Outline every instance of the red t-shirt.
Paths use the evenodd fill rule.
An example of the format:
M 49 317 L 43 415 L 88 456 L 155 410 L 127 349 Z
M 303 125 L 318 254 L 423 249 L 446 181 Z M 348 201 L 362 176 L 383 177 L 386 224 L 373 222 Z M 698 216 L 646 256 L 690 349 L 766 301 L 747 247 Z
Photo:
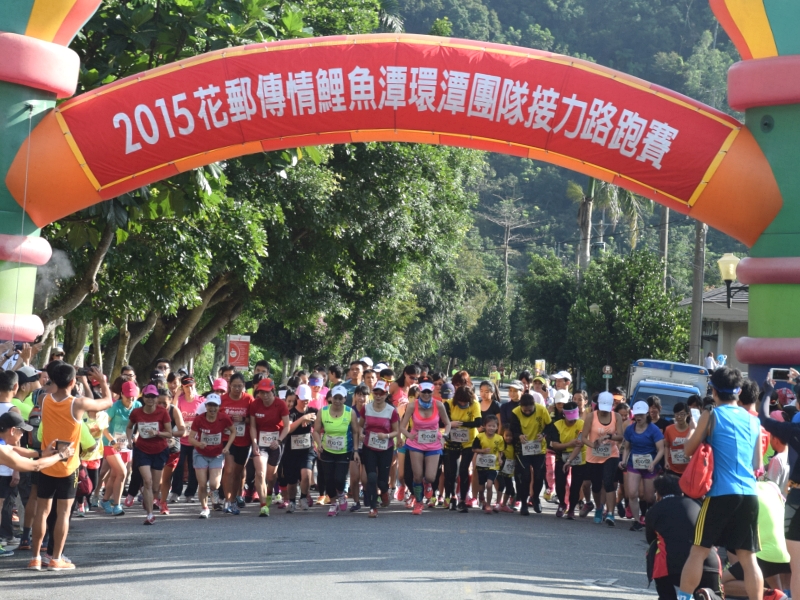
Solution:
M 276 397 L 269 407 L 265 406 L 262 400 L 256 398 L 249 407 L 249 414 L 251 418 L 255 419 L 256 427 L 259 436 L 257 439 L 258 442 L 262 432 L 280 432 L 283 427 L 282 418 L 288 416 L 289 412 L 285 401 Z M 263 444 L 259 442 L 260 447 L 268 444 Z
M 142 452 L 149 454 L 158 454 L 168 447 L 167 439 L 157 434 L 165 429 L 160 425 L 163 423 L 167 425 L 166 429 L 171 431 L 171 420 L 168 412 L 163 406 L 156 406 L 154 412 L 147 414 L 142 407 L 136 408 L 130 413 L 129 422 L 132 424 L 138 424 L 138 437 L 135 443 L 135 447 Z
M 680 432 L 675 424 L 668 425 L 664 432 L 665 450 L 664 448 L 667 467 L 674 472 L 682 474 L 688 466 L 689 458 L 685 454 L 685 444 L 688 440 L 692 432 L 690 429 Z
M 217 419 L 213 422 L 209 422 L 206 413 L 196 416 L 191 425 L 191 429 L 197 440 L 208 444 L 204 449 L 196 448 L 197 452 L 202 455 L 211 458 L 219 456 L 222 452 L 224 446 L 223 437 L 228 437 L 223 434 L 224 430 L 232 428 L 233 424 L 230 418 L 222 414 L 218 414 Z
M 221 399 L 222 403 L 219 411 L 219 415 L 227 415 L 233 423 L 236 434 L 233 446 L 244 447 L 251 445 L 248 418 L 250 405 L 254 402 L 254 398 L 249 394 L 245 392 L 240 400 L 232 400 L 228 394 L 223 395 Z M 223 436 L 223 442 L 227 442 L 229 436 Z

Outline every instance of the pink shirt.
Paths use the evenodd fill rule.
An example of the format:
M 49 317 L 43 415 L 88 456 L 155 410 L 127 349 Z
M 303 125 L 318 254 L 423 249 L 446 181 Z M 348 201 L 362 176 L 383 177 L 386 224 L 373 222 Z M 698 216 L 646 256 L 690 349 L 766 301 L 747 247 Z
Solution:
M 327 392 L 327 388 L 322 388 L 318 394 L 316 398 L 308 402 L 308 406 L 315 409 L 319 411 L 324 407 L 328 405 L 326 398 Z
M 373 433 L 382 433 L 387 434 L 391 433 L 393 424 L 399 421 L 399 417 L 395 408 L 387 403 L 382 411 L 376 411 L 372 403 L 367 403 L 362 411 L 365 423 L 364 426 L 364 445 L 370 447 L 370 435 Z M 388 439 L 388 449 L 390 450 L 394 447 L 394 443 L 393 439 Z
M 199 396 L 195 396 L 191 402 L 187 401 L 184 394 L 182 394 L 178 397 L 178 401 L 177 405 L 183 417 L 187 431 L 190 430 L 193 421 L 197 415 L 197 411 L 200 406 L 204 406 L 205 397 Z M 190 445 L 187 437 L 182 437 L 180 440 L 181 445 Z
M 409 438 L 408 438 L 405 445 L 418 450 L 429 451 L 442 450 L 442 442 L 441 433 L 439 430 L 439 416 L 436 404 L 433 405 L 433 414 L 428 418 L 423 418 L 419 411 L 419 404 L 415 402 L 414 412 L 411 419 L 412 427 Z M 435 439 L 430 442 L 419 442 L 418 437 L 420 431 L 427 432 L 435 431 Z

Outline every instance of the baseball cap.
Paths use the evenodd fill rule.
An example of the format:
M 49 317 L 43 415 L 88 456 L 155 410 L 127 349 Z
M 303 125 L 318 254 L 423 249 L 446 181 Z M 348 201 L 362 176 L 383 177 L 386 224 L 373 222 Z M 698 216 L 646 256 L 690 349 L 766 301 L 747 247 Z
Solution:
M 548 384 L 547 383 L 547 381 L 544 377 L 540 376 L 536 376 L 535 378 L 534 376 L 533 382 L 537 382 L 537 381 L 544 385 Z
M 428 381 L 427 381 L 420 383 L 419 388 L 420 386 L 420 391 L 433 391 L 434 387 L 432 382 Z
M 163 372 L 158 370 L 155 370 L 151 372 L 150 377 L 150 381 L 165 381 L 166 377 L 164 373 Z
M 384 381 L 381 380 L 377 381 L 373 388 L 373 392 L 376 390 L 380 390 L 388 393 L 388 389 L 389 385 Z
M 17 412 L 7 412 L 0 416 L 0 430 L 6 430 L 15 427 L 27 431 L 32 431 L 33 427 L 27 424 Z
M 305 384 L 300 384 L 297 388 L 296 392 L 298 400 L 305 401 L 311 400 L 312 396 L 312 391 L 309 385 Z
M 389 368 L 387 364 L 380 362 L 382 363 L 379 363 L 374 366 L 374 370 L 379 373 L 382 370 Z
M 29 383 L 34 382 L 39 380 L 39 376 L 41 371 L 35 369 L 31 366 L 24 366 L 16 371 L 18 378 L 18 383 L 21 385 L 25 383 Z
M 212 393 L 205 396 L 205 404 L 212 404 L 221 405 L 221 399 L 219 395 L 215 393 Z
M 444 383 L 441 388 L 440 394 L 443 399 L 449 399 L 453 397 L 455 392 L 455 387 L 450 383 Z
M 566 403 L 570 401 L 570 393 L 565 390 L 557 390 L 554 396 L 554 403 Z
M 373 362 L 371 358 L 366 356 L 361 358 L 358 362 L 360 362 L 366 364 L 368 368 L 372 368 L 373 366 Z
M 181 385 L 192 385 L 195 383 L 195 379 L 191 376 L 190 375 L 186 375 L 181 378 Z
M 257 385 L 254 391 L 256 392 L 263 391 L 267 392 L 274 391 L 275 387 L 274 383 L 272 379 L 267 378 L 261 380 Z
M 213 381 L 212 385 L 212 389 L 217 390 L 221 390 L 227 392 L 228 388 L 228 382 L 223 378 L 218 378 Z
M 309 385 L 312 386 L 316 386 L 320 387 L 323 385 L 323 381 L 321 377 L 310 377 L 309 380 Z
M 649 407 L 646 401 L 637 401 L 633 406 L 632 411 L 632 415 L 647 415 L 649 411 Z
M 613 395 L 609 392 L 601 392 L 598 396 L 598 410 L 606 412 L 611 411 L 613 407 L 614 400 Z
M 551 379 L 568 379 L 566 380 L 572 381 L 572 377 L 570 373 L 566 371 L 562 370 L 555 374 L 550 376 Z
M 333 397 L 338 395 L 344 397 L 342 398 L 346 398 L 348 394 L 348 390 L 346 387 L 342 386 L 335 386 L 331 392 L 331 396 Z
M 131 381 L 127 381 L 122 384 L 122 393 L 125 397 L 135 398 L 139 396 L 139 389 L 135 383 Z
M 524 390 L 524 386 L 520 380 L 513 380 L 509 386 L 510 387 L 516 389 L 520 391 Z
M 158 389 L 155 385 L 149 384 L 143 389 L 142 394 L 144 396 L 158 396 L 159 394 Z M 131 383 L 130 381 L 126 383 Z M 123 387 L 124 389 L 124 384 Z

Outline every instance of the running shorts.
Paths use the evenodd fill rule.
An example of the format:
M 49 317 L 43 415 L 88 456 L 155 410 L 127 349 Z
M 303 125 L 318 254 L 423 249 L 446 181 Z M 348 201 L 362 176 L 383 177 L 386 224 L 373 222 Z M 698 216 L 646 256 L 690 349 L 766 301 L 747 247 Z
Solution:
M 732 551 L 741 550 L 756 552 L 760 550 L 758 530 L 758 497 L 754 495 L 734 495 L 707 496 L 702 505 L 695 529 L 694 544 L 708 549 L 715 545 L 727 548 Z

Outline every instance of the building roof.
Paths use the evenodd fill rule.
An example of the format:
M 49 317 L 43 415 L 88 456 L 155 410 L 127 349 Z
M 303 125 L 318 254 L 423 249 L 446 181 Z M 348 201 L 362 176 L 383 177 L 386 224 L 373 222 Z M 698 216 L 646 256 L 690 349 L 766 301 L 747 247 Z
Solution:
M 735 294 L 732 296 L 730 309 L 727 308 L 726 296 L 726 288 L 723 286 L 714 288 L 703 293 L 703 318 L 706 320 L 716 320 L 730 322 L 748 322 L 748 302 L 749 294 L 747 289 L 739 290 L 734 290 Z M 691 296 L 682 300 L 678 305 L 690 307 L 692 302 Z M 733 284 L 737 286 L 741 284 Z

